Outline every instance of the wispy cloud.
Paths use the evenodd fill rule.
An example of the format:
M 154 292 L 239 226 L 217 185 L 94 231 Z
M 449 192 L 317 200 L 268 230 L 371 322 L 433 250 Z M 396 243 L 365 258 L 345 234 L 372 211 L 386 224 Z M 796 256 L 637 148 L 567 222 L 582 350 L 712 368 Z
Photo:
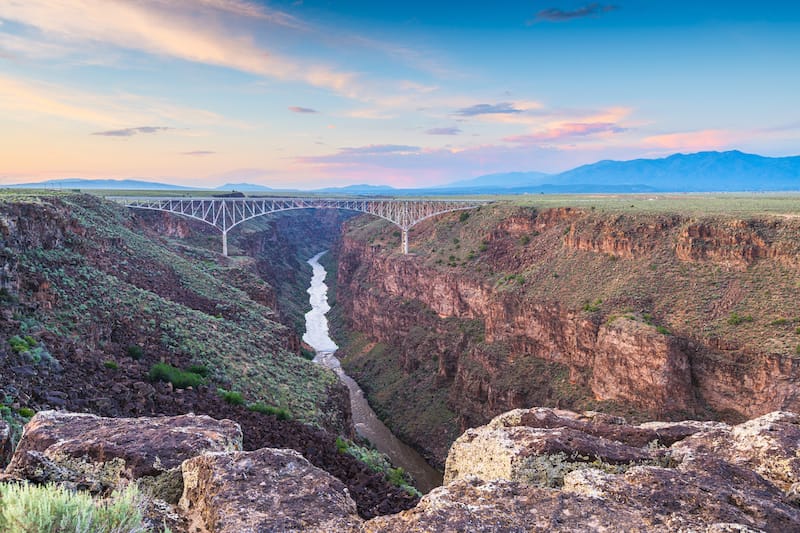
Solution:
M 198 150 L 196 151 L 182 152 L 181 155 L 190 156 L 199 156 L 197 157 L 212 155 L 216 153 L 217 152 L 206 150 Z
M 293 19 L 248 2 L 237 0 L 201 0 L 199 10 L 196 4 L 171 0 L 142 0 L 135 2 L 119 0 L 39 0 L 35 2 L 0 2 L 0 18 L 11 20 L 36 29 L 53 41 L 59 41 L 71 45 L 82 43 L 85 50 L 101 50 L 110 45 L 121 49 L 138 51 L 158 56 L 223 67 L 284 81 L 300 82 L 333 90 L 341 94 L 350 95 L 357 93 L 355 74 L 341 71 L 332 66 L 280 55 L 259 45 L 249 33 L 232 34 L 226 16 L 238 17 L 238 21 L 252 13 L 260 14 L 258 18 L 283 26 L 292 26 Z
M 529 24 L 545 21 L 550 22 L 558 22 L 601 15 L 613 11 L 618 10 L 620 6 L 612 5 L 605 5 L 598 3 L 592 3 L 585 6 L 572 10 L 564 10 L 557 8 L 550 8 L 539 11 L 536 15 L 533 21 L 529 21 Z
M 506 137 L 503 140 L 507 142 L 526 144 L 554 141 L 604 134 L 615 134 L 627 131 L 627 129 L 614 123 L 601 123 L 568 123 L 531 134 L 519 135 Z
M 516 114 L 521 113 L 524 111 L 515 107 L 513 103 L 506 102 L 494 104 L 478 104 L 460 109 L 455 112 L 456 115 L 468 117 L 491 114 Z
M 359 147 L 346 147 L 341 149 L 339 153 L 347 155 L 352 154 L 369 155 L 395 153 L 414 153 L 420 151 L 420 147 L 414 146 L 385 144 L 383 145 L 370 145 Z
M 425 134 L 426 133 L 430 135 L 456 135 L 461 134 L 462 130 L 456 127 L 442 127 L 440 128 L 433 128 L 426 130 Z
M 129 137 L 141 134 L 153 134 L 174 129 L 174 128 L 162 126 L 143 126 L 141 127 L 135 127 L 122 129 L 101 131 L 92 133 L 92 135 L 115 137 Z
M 288 108 L 290 112 L 301 114 L 315 114 L 320 112 L 316 110 L 316 109 L 304 107 L 295 106 L 291 106 L 289 107 Z
M 753 133 L 716 129 L 703 130 L 655 135 L 644 138 L 641 142 L 644 147 L 671 150 L 685 150 L 692 151 L 718 149 L 728 147 L 737 142 L 745 139 Z

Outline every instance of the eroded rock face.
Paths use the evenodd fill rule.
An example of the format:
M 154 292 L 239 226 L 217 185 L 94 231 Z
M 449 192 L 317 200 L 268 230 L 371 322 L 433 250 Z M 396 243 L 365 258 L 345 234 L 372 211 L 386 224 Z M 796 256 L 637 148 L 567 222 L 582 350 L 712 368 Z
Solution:
M 339 532 L 358 531 L 362 521 L 356 513 L 356 506 L 343 483 L 329 474 L 315 467 L 294 450 L 265 448 L 252 452 L 210 453 L 190 459 L 183 463 L 184 490 L 180 505 L 195 526 L 219 533 L 241 533 L 270 531 Z
M 436 530 L 438 524 L 478 522 L 478 526 L 470 529 L 491 531 L 492 510 L 485 519 L 472 510 L 480 510 L 482 505 L 499 506 L 491 500 L 506 494 L 518 502 L 503 502 L 502 513 L 510 531 L 534 529 L 579 530 L 673 531 L 678 530 L 722 531 L 750 528 L 767 531 L 794 531 L 800 529 L 800 483 L 800 417 L 794 413 L 774 412 L 736 426 L 712 422 L 651 423 L 633 426 L 618 418 L 589 412 L 582 414 L 543 408 L 516 410 L 497 417 L 486 426 L 469 430 L 455 442 L 447 459 L 444 488 L 425 497 L 416 509 L 402 513 L 398 519 L 409 531 Z M 374 531 L 391 530 L 385 521 L 374 521 Z M 541 516 L 562 517 L 548 525 L 538 520 Z M 596 511 L 591 517 L 585 514 L 586 505 Z
M 179 467 L 184 460 L 206 452 L 240 450 L 242 446 L 242 434 L 239 425 L 229 420 L 216 420 L 206 416 L 184 415 L 173 417 L 145 418 L 104 418 L 93 415 L 52 411 L 43 411 L 36 414 L 26 426 L 19 444 L 6 471 L 10 475 L 41 483 L 56 482 L 97 491 L 112 489 L 128 481 L 138 479 L 151 486 L 156 495 L 168 501 L 176 501 L 182 489 Z

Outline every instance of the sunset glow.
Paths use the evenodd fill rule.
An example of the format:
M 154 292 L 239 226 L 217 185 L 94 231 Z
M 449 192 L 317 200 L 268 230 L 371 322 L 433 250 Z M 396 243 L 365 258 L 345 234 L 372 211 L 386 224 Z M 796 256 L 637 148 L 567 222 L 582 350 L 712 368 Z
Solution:
M 235 182 L 302 188 L 367 183 L 409 187 L 433 185 L 495 172 L 522 171 L 557 172 L 602 159 L 657 157 L 677 152 L 736 149 L 773 156 L 794 155 L 800 151 L 800 69 L 800 7 L 788 2 L 659 2 L 632 0 L 612 5 L 578 1 L 423 3 L 219 0 L 3 0 L 0 6 L 0 185 L 58 178 L 137 178 L 203 187 Z

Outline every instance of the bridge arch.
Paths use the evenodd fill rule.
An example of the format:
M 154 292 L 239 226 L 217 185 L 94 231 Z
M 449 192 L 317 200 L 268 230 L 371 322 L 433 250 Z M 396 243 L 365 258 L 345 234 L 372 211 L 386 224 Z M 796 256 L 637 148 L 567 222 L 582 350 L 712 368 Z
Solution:
M 402 245 L 404 254 L 408 254 L 408 230 L 421 221 L 450 212 L 477 208 L 490 202 L 483 200 L 377 199 L 319 198 L 315 197 L 297 198 L 284 198 L 280 197 L 264 198 L 142 197 L 109 197 L 109 199 L 131 208 L 167 212 L 197 220 L 217 228 L 222 234 L 222 254 L 227 256 L 227 232 L 242 223 L 255 218 L 278 212 L 301 209 L 342 209 L 366 213 L 386 220 L 398 226 L 402 232 Z

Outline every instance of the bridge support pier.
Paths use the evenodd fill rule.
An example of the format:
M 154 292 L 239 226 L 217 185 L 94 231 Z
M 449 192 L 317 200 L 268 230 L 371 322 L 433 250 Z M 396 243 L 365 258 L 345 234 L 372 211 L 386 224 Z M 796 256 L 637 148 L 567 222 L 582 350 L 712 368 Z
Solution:
M 228 257 L 227 233 L 227 230 L 222 231 L 222 255 Z
M 402 228 L 402 244 L 403 254 L 408 254 L 409 252 L 409 230 L 406 228 Z

